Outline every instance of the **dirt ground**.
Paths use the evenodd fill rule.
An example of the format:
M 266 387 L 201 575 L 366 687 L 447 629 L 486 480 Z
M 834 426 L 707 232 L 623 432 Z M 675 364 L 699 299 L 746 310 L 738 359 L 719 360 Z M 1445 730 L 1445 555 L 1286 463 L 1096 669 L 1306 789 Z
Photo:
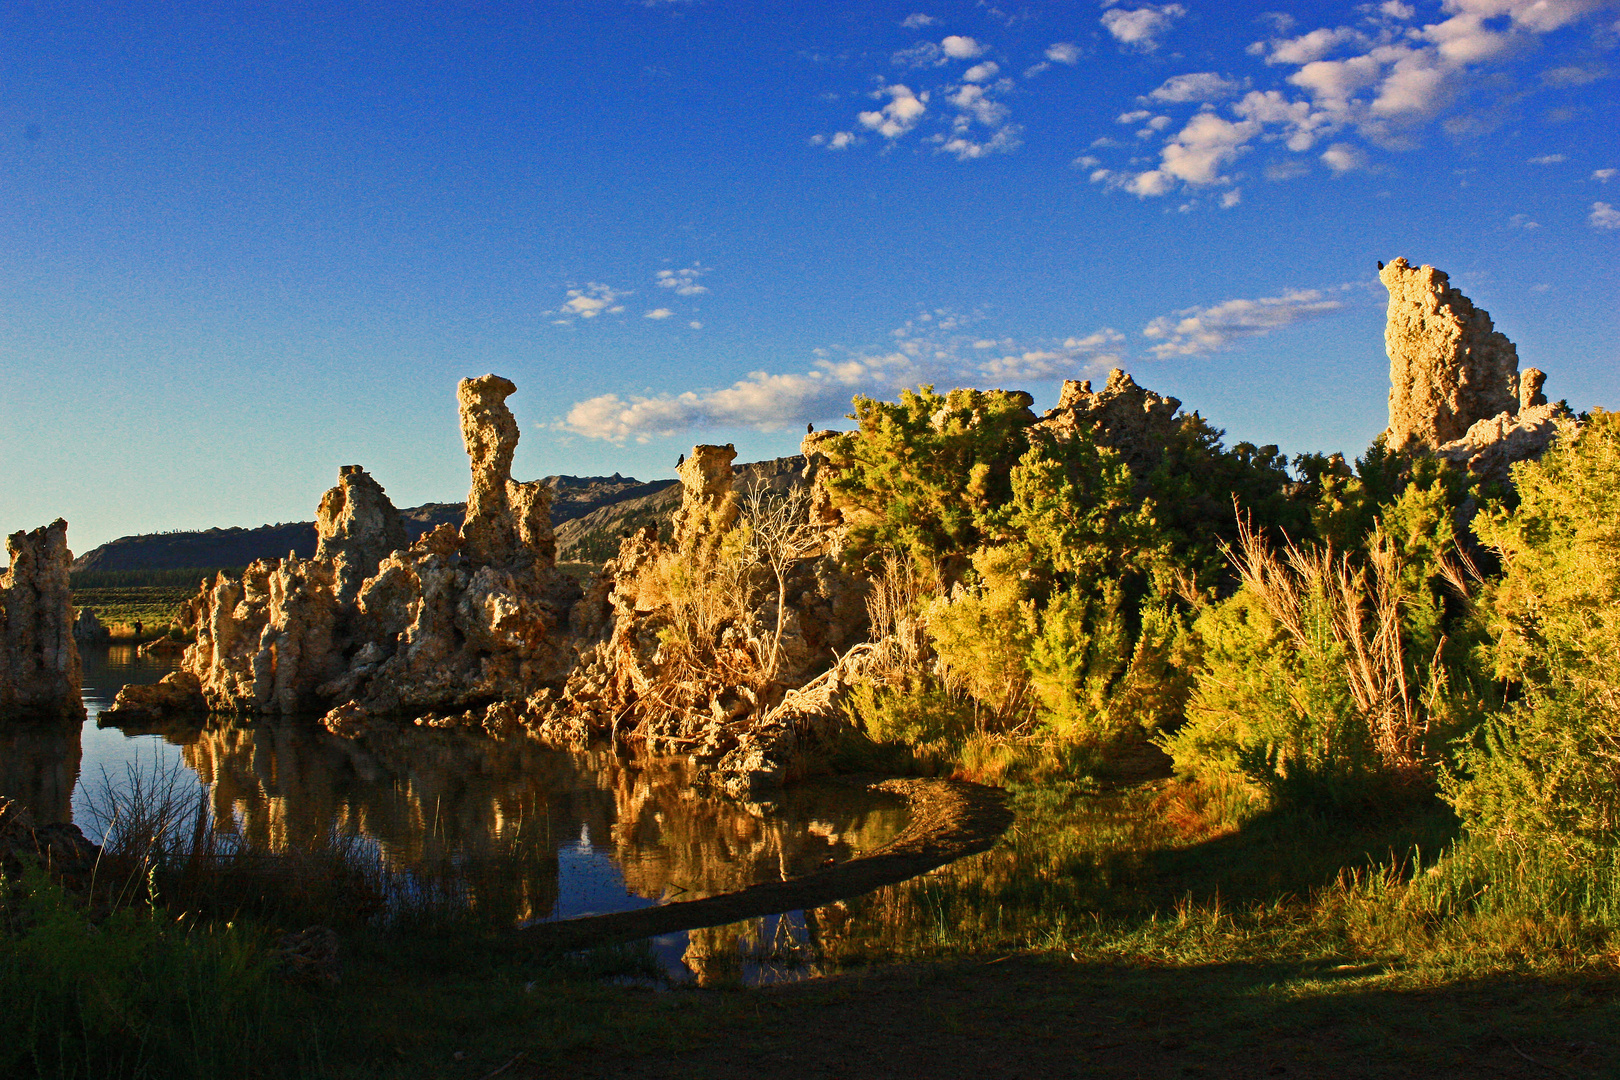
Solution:
M 759 990 L 648 994 L 648 1008 L 671 1011 L 671 1040 L 602 1046 L 541 1062 L 542 1052 L 511 1062 L 502 1075 L 594 1078 L 757 1077 L 830 1078 L 1235 1077 L 1362 1078 L 1587 1077 L 1616 1076 L 1620 987 L 1501 980 L 1435 990 L 1401 990 L 1398 977 L 1374 970 L 1281 971 L 1234 965 L 1192 970 L 1108 968 L 1045 957 L 1012 957 L 893 967 Z

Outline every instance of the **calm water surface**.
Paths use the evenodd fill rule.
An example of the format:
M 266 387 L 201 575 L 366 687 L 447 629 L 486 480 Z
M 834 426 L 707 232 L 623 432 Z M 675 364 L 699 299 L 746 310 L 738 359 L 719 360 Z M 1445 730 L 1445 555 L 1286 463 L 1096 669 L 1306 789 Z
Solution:
M 0 795 L 23 799 L 41 820 L 71 820 L 99 841 L 111 791 L 126 790 L 132 775 L 171 784 L 206 801 L 218 831 L 262 850 L 285 852 L 339 842 L 377 862 L 398 890 L 462 902 L 492 920 L 516 923 L 630 909 L 712 894 L 811 872 L 829 857 L 841 860 L 886 843 L 905 823 L 899 804 L 829 786 L 792 788 L 769 810 L 709 797 L 694 789 L 684 760 L 627 761 L 604 749 L 575 753 L 547 750 L 521 739 L 506 740 L 408 727 L 358 739 L 339 738 L 308 722 L 213 720 L 143 729 L 100 726 L 99 717 L 125 682 L 153 683 L 176 665 L 171 660 L 138 657 L 129 646 L 86 650 L 84 695 L 88 718 L 80 731 L 0 724 Z M 690 978 L 720 967 L 750 982 L 810 971 L 815 922 L 797 912 L 736 927 L 660 939 L 654 946 L 672 975 Z

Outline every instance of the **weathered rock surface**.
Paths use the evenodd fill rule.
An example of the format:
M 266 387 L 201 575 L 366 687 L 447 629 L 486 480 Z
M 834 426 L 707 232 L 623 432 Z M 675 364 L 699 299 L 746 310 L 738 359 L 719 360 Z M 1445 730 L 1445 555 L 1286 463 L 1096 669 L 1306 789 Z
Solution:
M 76 825 L 68 823 L 37 824 L 29 809 L 16 801 L 0 798 L 0 870 L 7 876 L 16 877 L 29 865 L 40 866 L 55 879 L 61 881 L 71 892 L 82 894 L 88 891 L 101 850 L 86 838 Z
M 1391 371 L 1390 424 L 1384 439 L 1391 450 L 1434 453 L 1465 468 L 1477 477 L 1504 485 L 1511 483 L 1511 464 L 1539 457 L 1557 433 L 1560 423 L 1573 419 L 1562 405 L 1549 405 L 1542 391 L 1547 375 L 1533 367 L 1520 372 L 1516 346 L 1493 327 L 1489 314 L 1449 284 L 1448 275 L 1431 266 L 1411 267 L 1404 258 L 1397 258 L 1379 271 L 1390 296 L 1385 336 Z
M 1166 447 L 1181 428 L 1180 401 L 1138 386 L 1127 372 L 1113 368 L 1102 391 L 1092 391 L 1090 381 L 1065 380 L 1057 407 L 1046 412 L 1035 427 L 1064 441 L 1083 429 L 1093 432 L 1099 442 L 1118 450 L 1136 477 L 1143 477 L 1159 464 Z
M 739 516 L 738 496 L 734 489 L 733 461 L 736 455 L 734 446 L 696 445 L 677 470 L 682 487 L 682 501 L 672 520 L 676 547 L 686 552 L 703 535 L 718 535 L 730 529 Z
M 400 516 L 381 486 L 357 464 L 340 467 L 338 485 L 327 491 L 319 504 L 316 521 L 317 543 L 314 559 L 333 562 L 338 585 L 338 599 L 342 604 L 351 600 L 364 580 L 374 574 L 382 558 L 408 544 Z
M 99 620 L 92 609 L 86 608 L 77 610 L 72 627 L 72 634 L 76 642 L 81 645 L 106 643 L 110 638 L 110 632 Z
M 9 568 L 0 577 L 0 719 L 24 716 L 82 719 L 85 714 L 81 693 L 82 667 L 73 631 L 75 623 L 69 572 L 73 557 L 67 546 L 67 523 L 61 519 L 30 532 L 18 531 L 7 538 Z
M 126 724 L 157 720 L 166 716 L 199 713 L 207 709 L 199 679 L 190 671 L 175 671 L 167 674 L 157 684 L 129 684 L 120 689 L 112 707 L 103 711 L 101 716 L 116 724 Z
M 547 485 L 512 481 L 509 471 L 519 429 L 504 401 L 515 389 L 509 381 L 492 375 L 461 381 L 458 391 L 463 436 L 472 466 L 472 485 L 462 529 L 442 524 L 407 547 L 399 517 L 380 487 L 357 466 L 346 466 L 321 503 L 317 556 L 255 561 L 239 579 L 222 574 L 190 604 L 188 619 L 198 634 L 183 663 L 210 709 L 275 713 L 342 712 L 345 717 L 371 717 L 523 699 L 538 687 L 565 679 L 575 657 L 564 636 L 570 609 L 580 596 L 577 585 L 554 568 Z
M 1489 315 L 1451 285 L 1445 273 L 1431 266 L 1411 267 L 1403 257 L 1383 266 L 1379 276 L 1389 293 L 1385 340 L 1390 362 L 1390 424 L 1385 443 L 1395 451 L 1432 450 L 1463 437 L 1474 423 L 1505 413 L 1513 416 L 1520 407 L 1518 357 L 1512 342 L 1495 330 Z

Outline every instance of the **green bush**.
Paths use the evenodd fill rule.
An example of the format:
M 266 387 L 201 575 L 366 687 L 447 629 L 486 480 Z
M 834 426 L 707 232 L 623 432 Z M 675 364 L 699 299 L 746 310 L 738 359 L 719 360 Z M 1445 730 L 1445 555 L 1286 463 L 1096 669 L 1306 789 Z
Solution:
M 1517 688 L 1517 700 L 1486 723 L 1480 735 L 1460 749 L 1457 774 L 1447 783 L 1447 794 L 1470 829 L 1506 845 L 1543 847 L 1571 863 L 1594 864 L 1610 857 L 1620 836 L 1620 775 L 1615 748 L 1620 747 L 1620 491 L 1620 414 L 1595 410 L 1582 429 L 1567 428 L 1539 462 L 1514 466 L 1519 503 L 1515 510 L 1493 507 L 1476 518 L 1473 528 L 1501 557 L 1505 574 L 1490 592 L 1488 613 L 1497 675 Z

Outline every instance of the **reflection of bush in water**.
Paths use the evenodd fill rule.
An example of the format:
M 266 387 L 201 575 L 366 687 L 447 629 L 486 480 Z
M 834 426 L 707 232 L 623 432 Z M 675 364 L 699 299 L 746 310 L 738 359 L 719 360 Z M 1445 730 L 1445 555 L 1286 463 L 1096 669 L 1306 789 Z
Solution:
M 185 748 L 185 760 L 212 789 L 212 808 L 220 827 L 247 848 L 275 853 L 316 848 L 342 837 L 361 838 L 391 879 L 396 906 L 466 906 L 497 923 L 549 917 L 556 913 L 560 850 L 588 834 L 592 845 L 617 859 L 629 893 L 651 899 L 689 899 L 812 871 L 827 857 L 843 858 L 886 841 L 903 825 L 903 811 L 821 793 L 796 793 L 773 815 L 699 792 L 683 759 L 624 761 L 605 749 L 574 753 L 549 750 L 525 739 L 499 741 L 461 733 L 407 728 L 349 741 L 301 724 L 223 724 L 202 731 Z

